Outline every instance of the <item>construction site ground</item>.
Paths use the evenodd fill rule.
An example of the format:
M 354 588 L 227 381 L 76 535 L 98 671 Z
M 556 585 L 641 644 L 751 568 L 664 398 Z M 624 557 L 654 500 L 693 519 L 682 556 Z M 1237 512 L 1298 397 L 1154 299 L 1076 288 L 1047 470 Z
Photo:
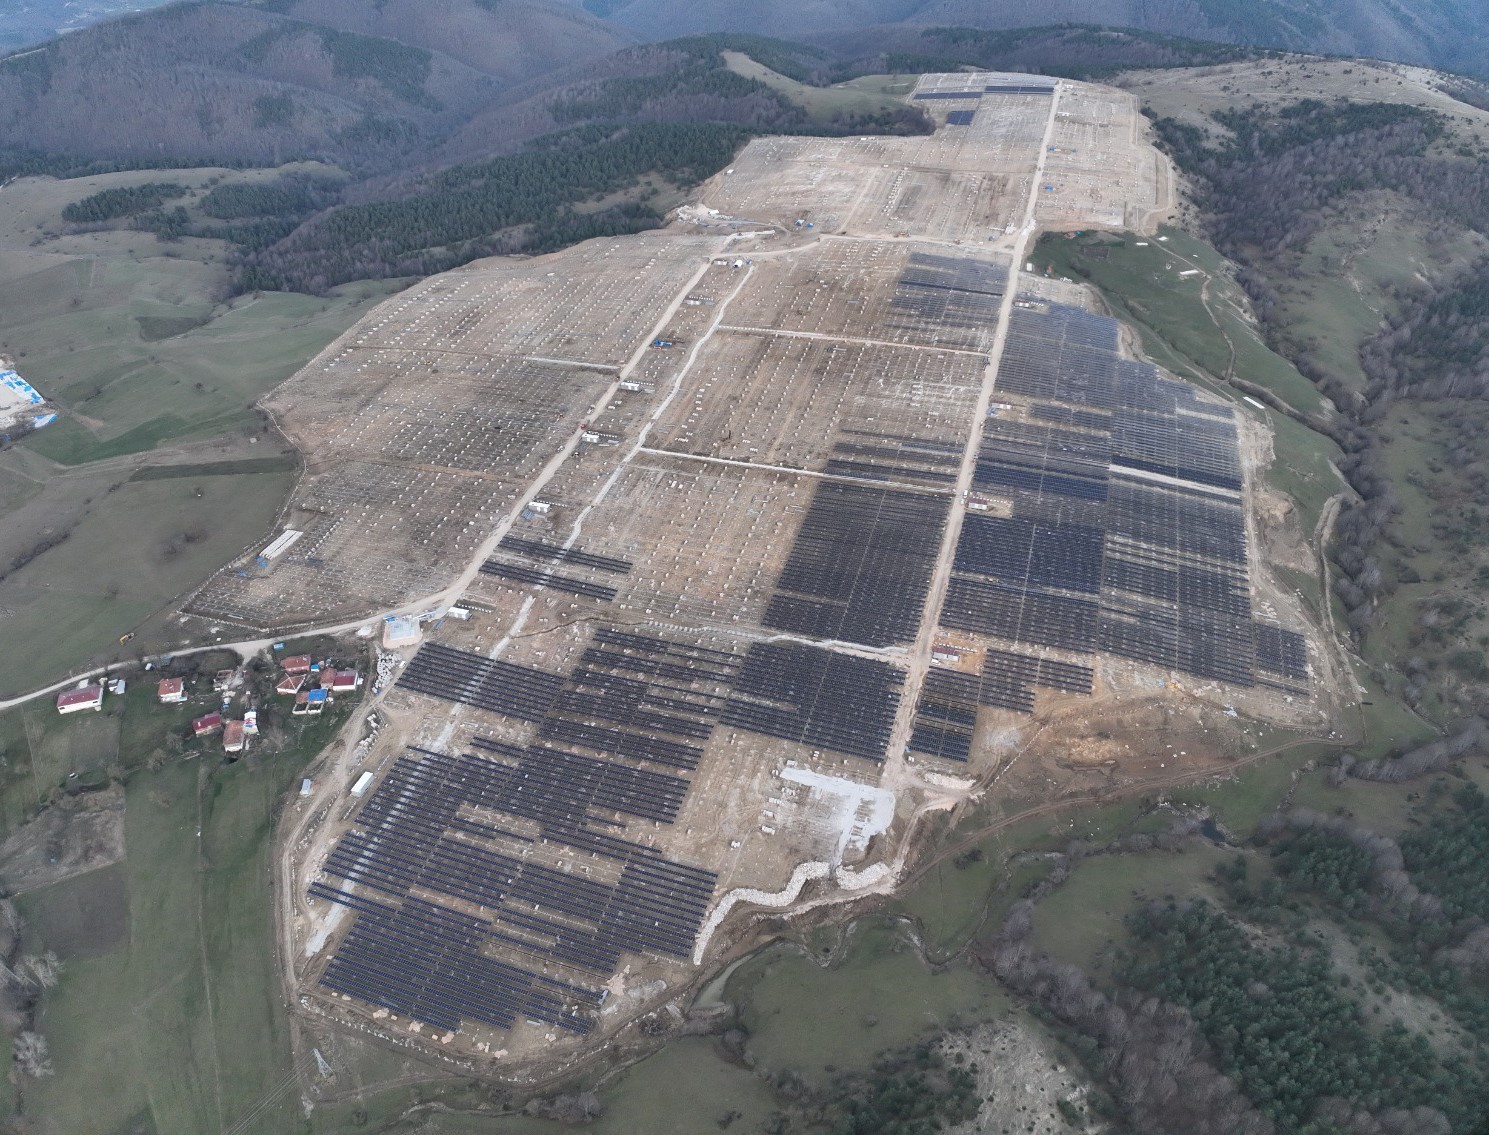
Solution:
M 469 753 L 473 738 L 528 744 L 532 724 L 390 686 L 373 692 L 356 728 L 326 755 L 313 794 L 293 802 L 278 870 L 282 954 L 301 1009 L 486 1074 L 545 1080 L 676 998 L 756 940 L 749 912 L 799 910 L 892 891 L 913 861 L 925 819 L 994 794 L 1047 802 L 1156 778 L 1175 768 L 1222 773 L 1278 730 L 1327 734 L 1341 671 L 1295 594 L 1271 577 L 1266 541 L 1306 558 L 1307 541 L 1274 516 L 1262 529 L 1250 508 L 1252 608 L 1307 634 L 1312 694 L 1225 685 L 1101 654 L 1091 697 L 1040 690 L 1033 714 L 981 709 L 969 762 L 944 761 L 907 751 L 915 705 L 936 645 L 957 647 L 969 672 L 997 639 L 937 629 L 983 423 L 998 394 L 998 367 L 1016 295 L 1086 305 L 1081 288 L 1021 272 L 1041 229 L 1108 228 L 1152 233 L 1175 201 L 1172 171 L 1149 141 L 1135 98 L 1110 88 L 1060 81 L 1053 94 L 984 97 L 970 125 L 946 125 L 954 99 L 918 101 L 939 123 L 923 138 L 768 138 L 752 142 L 667 229 L 587 243 L 547 257 L 485 261 L 429 279 L 381 305 L 269 398 L 267 405 L 307 459 L 282 524 L 305 534 L 286 556 L 228 566 L 186 605 L 196 618 L 261 634 L 443 609 L 458 601 L 471 617 L 425 622 L 424 636 L 456 649 L 560 674 L 570 672 L 600 626 L 742 653 L 753 643 L 793 640 L 760 622 L 817 485 L 883 483 L 827 469 L 835 439 L 884 433 L 943 439 L 957 447 L 955 481 L 944 490 L 896 482 L 905 492 L 950 492 L 952 503 L 917 634 L 909 645 L 814 644 L 902 668 L 900 705 L 883 763 L 722 726 L 713 731 L 674 824 L 631 821 L 625 836 L 719 875 L 693 957 L 631 956 L 609 983 L 593 1034 L 580 1038 L 526 1021 L 508 1032 L 474 1024 L 443 1036 L 317 984 L 353 915 L 305 893 L 360 806 L 347 790 L 364 771 L 380 777 L 407 748 Z M 1010 277 L 996 320 L 973 328 L 890 316 L 895 282 L 916 255 L 977 261 Z M 577 548 L 632 564 L 625 576 L 576 573 L 617 588 L 605 601 L 479 573 L 505 536 Z M 1262 419 L 1239 416 L 1248 493 L 1271 449 Z M 521 853 L 575 874 L 605 870 L 568 846 L 540 842 Z M 929 75 L 917 94 L 1009 82 L 1009 75 Z

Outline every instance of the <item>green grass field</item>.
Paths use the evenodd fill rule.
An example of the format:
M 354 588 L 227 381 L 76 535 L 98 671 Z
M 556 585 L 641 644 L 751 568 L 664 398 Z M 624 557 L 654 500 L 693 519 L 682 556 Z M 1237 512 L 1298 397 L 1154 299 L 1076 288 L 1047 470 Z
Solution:
M 0 696 L 34 688 L 118 656 L 120 635 L 138 632 L 133 649 L 177 646 L 168 618 L 172 603 L 251 543 L 267 536 L 293 481 L 296 461 L 252 406 L 399 284 L 349 285 L 323 297 L 268 292 L 230 299 L 228 249 L 222 242 L 190 239 L 169 244 L 135 231 L 74 231 L 59 220 L 62 207 L 97 191 L 166 179 L 190 187 L 189 207 L 215 183 L 263 181 L 281 176 L 277 170 L 201 170 L 110 174 L 67 181 L 24 179 L 8 185 L 0 199 L 0 353 L 61 409 L 62 418 L 0 454 L 0 632 L 32 647 L 0 658 Z M 64 532 L 68 538 L 16 570 L 10 567 Z
M 784 948 L 764 953 L 736 971 L 726 987 L 726 998 L 742 1002 L 752 1052 L 772 1071 L 790 1067 L 811 1079 L 819 1079 L 829 1067 L 865 1067 L 879 1051 L 904 1046 L 930 1030 L 987 1019 L 1002 1012 L 1008 1003 L 998 989 L 959 964 L 932 974 L 895 927 L 861 922 L 844 961 L 827 969 L 797 951 Z
M 952 954 L 981 931 L 997 927 L 1009 908 L 1031 885 L 1048 874 L 1051 864 L 1046 860 L 1036 860 L 1007 867 L 997 845 L 991 845 L 973 859 L 948 859 L 937 863 L 915 889 L 899 904 L 901 910 L 918 924 L 928 955 L 939 958 Z
M 1216 865 L 1233 855 L 1211 845 L 1194 845 L 1181 852 L 1093 856 L 1078 863 L 1065 883 L 1036 905 L 1032 943 L 1060 960 L 1099 972 L 1113 945 L 1123 937 L 1122 920 L 1143 899 L 1184 898 L 1210 894 L 1206 878 Z
M 1399 309 L 1399 294 L 1418 288 L 1423 278 L 1449 278 L 1484 252 L 1484 240 L 1470 232 L 1452 240 L 1444 239 L 1441 225 L 1425 218 L 1411 204 L 1384 192 L 1375 194 L 1318 232 L 1299 250 L 1289 271 L 1274 273 L 1278 299 L 1276 317 L 1291 342 L 1361 392 L 1367 384 L 1357 355 L 1361 345 L 1379 332 L 1382 316 Z
M 28 949 L 59 948 L 68 964 L 62 980 L 44 1001 L 36 1026 L 50 1041 L 57 1075 L 22 1085 L 21 1109 L 43 1135 L 115 1135 L 137 1122 L 141 1131 L 170 1135 L 231 1129 L 268 1135 L 300 1130 L 298 1095 L 292 1091 L 255 1111 L 289 1074 L 288 1029 L 274 961 L 268 851 L 273 816 L 282 797 L 346 715 L 328 715 L 305 726 L 291 750 L 223 766 L 215 746 L 196 759 L 171 759 L 158 769 L 138 768 L 127 779 L 126 860 L 121 866 L 26 895 L 19 903 L 31 929 Z M 123 933 L 114 942 L 47 941 L 44 937 L 76 903 L 79 886 L 107 885 L 111 874 L 128 912 Z M 161 707 L 160 715 L 185 718 L 201 707 Z M 148 710 L 139 699 L 115 724 Z M 129 737 L 143 748 L 141 725 Z
M 295 479 L 290 472 L 262 472 L 133 481 L 127 470 L 104 478 L 57 478 L 19 518 L 28 522 L 35 507 L 48 506 L 69 525 L 70 538 L 0 580 L 0 609 L 8 612 L 0 623 L 6 635 L 32 644 L 27 651 L 6 652 L 0 659 L 0 693 L 19 693 L 97 664 L 179 644 L 179 629 L 169 619 L 153 618 L 250 543 L 268 532 Z M 119 636 L 138 631 L 137 639 L 121 647 Z M 67 500 L 81 488 L 91 496 Z
M 1265 389 L 1305 417 L 1327 416 L 1330 408 L 1311 382 L 1261 340 L 1240 290 L 1225 270 L 1225 261 L 1207 244 L 1178 230 L 1164 229 L 1165 241 L 1096 233 L 1072 239 L 1053 233 L 1042 238 L 1033 256 L 1035 267 L 1093 283 L 1114 314 L 1138 330 L 1144 352 L 1157 364 L 1238 402 L 1241 394 L 1223 382 L 1227 374 Z M 1333 442 L 1282 413 L 1245 404 L 1242 412 L 1265 416 L 1273 430 L 1275 459 L 1266 476 L 1269 483 L 1296 501 L 1303 534 L 1310 536 L 1326 501 L 1344 487 L 1332 464 L 1340 455 Z M 1180 271 L 1193 271 L 1197 274 L 1181 278 Z
M 810 120 L 815 123 L 823 123 L 838 117 L 857 115 L 874 115 L 903 108 L 903 102 L 894 95 L 898 92 L 885 84 L 850 83 L 827 87 L 817 87 L 794 80 L 762 65 L 743 53 L 724 50 L 723 55 L 729 69 L 741 75 L 764 83 L 807 111 Z M 881 80 L 887 77 L 875 76 Z
M 1084 279 L 1096 285 L 1121 318 L 1130 320 L 1142 335 L 1145 351 L 1153 343 L 1151 358 L 1182 373 L 1223 379 L 1230 374 L 1263 387 L 1306 416 L 1326 413 L 1326 404 L 1313 385 L 1289 363 L 1266 347 L 1248 316 L 1244 297 L 1226 270 L 1226 262 L 1210 245 L 1179 230 L 1164 228 L 1163 239 L 1092 234 L 1071 240 L 1057 233 L 1043 237 L 1032 257 L 1037 268 L 1050 267 L 1058 274 Z
M 55 462 L 71 465 L 148 451 L 161 445 L 223 435 L 258 436 L 264 427 L 250 405 L 296 370 L 388 290 L 381 286 L 351 285 L 326 298 L 277 293 L 240 297 L 226 304 L 212 302 L 226 287 L 225 268 L 184 258 L 46 257 L 0 253 L 0 341 L 27 379 L 64 408 L 65 419 L 27 439 L 26 446 Z M 146 339 L 138 319 L 166 310 L 197 321 L 190 329 L 168 338 Z

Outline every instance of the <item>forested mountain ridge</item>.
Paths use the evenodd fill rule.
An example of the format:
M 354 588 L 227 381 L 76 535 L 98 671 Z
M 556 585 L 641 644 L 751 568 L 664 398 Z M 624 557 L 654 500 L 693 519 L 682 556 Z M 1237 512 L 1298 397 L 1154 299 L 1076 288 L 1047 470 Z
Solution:
M 1008 29 L 1067 23 L 1127 27 L 1173 35 L 1291 50 L 1383 58 L 1475 73 L 1489 73 L 1489 6 L 1482 0 L 1428 0 L 1408 5 L 1385 0 L 754 0 L 746 5 L 734 0 L 583 0 L 585 8 L 646 38 L 722 30 L 803 36 L 856 31 L 875 25 L 950 26 Z
M 258 5 L 186 3 L 104 23 L 0 61 L 0 148 L 116 159 L 176 157 L 267 163 L 308 155 L 358 169 L 416 147 L 456 126 L 506 87 L 566 65 L 610 53 L 627 41 L 582 13 L 524 0 L 484 3 L 473 0 L 395 0 L 376 6 L 325 0 L 268 0 Z
M 545 76 L 557 68 L 597 59 L 627 45 L 635 38 L 577 8 L 552 0 L 389 0 L 373 4 L 358 0 L 246 0 L 249 6 L 345 32 L 389 39 L 444 55 L 507 84 Z

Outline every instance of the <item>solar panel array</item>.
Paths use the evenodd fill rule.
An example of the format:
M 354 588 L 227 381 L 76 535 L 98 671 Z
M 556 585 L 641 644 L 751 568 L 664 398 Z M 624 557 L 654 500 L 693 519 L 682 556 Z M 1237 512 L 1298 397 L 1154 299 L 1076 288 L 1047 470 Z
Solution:
M 949 496 L 829 481 L 820 481 L 762 621 L 766 627 L 820 638 L 883 646 L 911 641 L 917 632 L 950 504 Z
M 322 868 L 339 885 L 317 882 L 310 895 L 352 908 L 357 917 L 320 979 L 326 987 L 436 1027 L 454 1030 L 471 1021 L 508 1029 L 521 1018 L 586 1033 L 601 995 L 597 989 L 628 954 L 688 958 L 718 881 L 712 872 L 673 860 L 626 835 L 630 823 L 673 823 L 686 799 L 690 781 L 676 773 L 695 768 L 736 681 L 746 669 L 736 655 L 702 646 L 601 627 L 569 675 L 553 674 L 426 642 L 398 680 L 400 688 L 485 709 L 538 726 L 530 744 L 478 737 L 463 755 L 412 747 L 394 763 Z M 567 863 L 542 850 L 551 844 L 585 856 Z
M 562 676 L 532 668 L 491 659 L 431 642 L 423 645 L 398 679 L 399 687 L 453 702 L 470 705 L 524 721 L 540 721 L 546 716 L 563 685 Z
M 1094 676 L 1091 667 L 1006 651 L 987 650 L 980 674 L 936 668 L 928 671 L 917 706 L 910 746 L 913 751 L 964 762 L 969 754 L 978 706 L 984 706 L 1032 713 L 1036 686 L 1082 695 L 1091 694 Z
M 1258 622 L 1254 628 L 1254 638 L 1257 669 L 1265 673 L 1291 682 L 1306 683 L 1309 673 L 1307 659 L 1306 641 L 1302 635 L 1296 632 Z
M 850 429 L 843 432 L 848 439 L 835 442 L 825 469 L 827 473 L 873 480 L 917 482 L 931 486 L 954 484 L 962 458 L 962 446 L 923 438 Z
M 538 569 L 525 565 L 492 560 L 484 563 L 479 570 L 481 574 L 527 585 L 542 586 L 587 598 L 608 601 L 615 599 L 617 588 L 610 586 Z
M 1007 270 L 1002 264 L 986 260 L 916 252 L 911 254 L 891 299 L 892 327 L 923 332 L 931 341 L 975 349 L 988 346 L 1007 285 Z
M 614 600 L 618 589 L 600 579 L 576 577 L 533 566 L 529 563 L 494 558 L 484 563 L 479 570 L 484 575 L 530 586 L 541 586 L 587 598 L 603 601 Z M 585 569 L 598 573 L 629 574 L 633 565 L 627 560 L 590 553 L 585 550 L 509 535 L 500 540 L 498 551 L 532 560 L 563 563 L 574 568 Z
M 796 643 L 756 643 L 751 645 L 720 718 L 724 725 L 875 761 L 883 760 L 898 707 L 905 672 L 890 664 Z
M 1100 651 L 1246 687 L 1265 680 L 1262 673 L 1293 682 L 1307 681 L 1306 646 L 1301 636 L 1253 624 L 1237 427 L 1229 407 L 1203 399 L 1191 385 L 1163 377 L 1154 366 L 1120 358 L 1117 321 L 1064 305 L 1016 306 L 998 380 L 999 393 L 1023 396 L 1022 414 L 1006 411 L 987 420 L 973 478 L 977 490 L 1009 501 L 1008 516 L 967 514 L 956 551 L 955 570 L 940 618 L 943 625 L 1023 644 L 1089 655 Z M 1002 708 L 1029 711 L 1034 681 L 1011 685 Z
M 628 574 L 633 566 L 631 562 L 623 559 L 590 553 L 578 548 L 568 547 L 538 540 L 507 535 L 497 544 L 500 550 L 517 553 L 535 559 L 557 561 L 619 574 Z
M 1035 81 L 988 84 L 981 88 L 961 90 L 936 90 L 918 91 L 912 97 L 917 100 L 963 100 L 980 99 L 984 94 L 999 95 L 1052 95 L 1054 90 L 1054 82 Z
M 331 991 L 347 995 L 432 1026 L 454 1031 L 470 1020 L 509 1029 L 521 1018 L 552 1024 L 581 1035 L 592 1030 L 592 1022 L 577 1010 L 598 1006 L 599 993 L 486 957 L 481 951 L 485 936 L 483 920 L 410 898 L 395 907 L 316 882 L 310 889 L 311 896 L 343 905 L 356 912 L 356 920 L 320 980 Z

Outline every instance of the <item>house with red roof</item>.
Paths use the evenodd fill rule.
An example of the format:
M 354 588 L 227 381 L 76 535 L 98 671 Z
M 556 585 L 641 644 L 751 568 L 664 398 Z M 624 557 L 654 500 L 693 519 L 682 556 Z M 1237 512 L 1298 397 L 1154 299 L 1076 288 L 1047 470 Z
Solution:
M 58 695 L 56 705 L 59 714 L 67 714 L 87 710 L 101 710 L 104 694 L 103 686 L 96 684 L 90 684 L 70 690 Z

